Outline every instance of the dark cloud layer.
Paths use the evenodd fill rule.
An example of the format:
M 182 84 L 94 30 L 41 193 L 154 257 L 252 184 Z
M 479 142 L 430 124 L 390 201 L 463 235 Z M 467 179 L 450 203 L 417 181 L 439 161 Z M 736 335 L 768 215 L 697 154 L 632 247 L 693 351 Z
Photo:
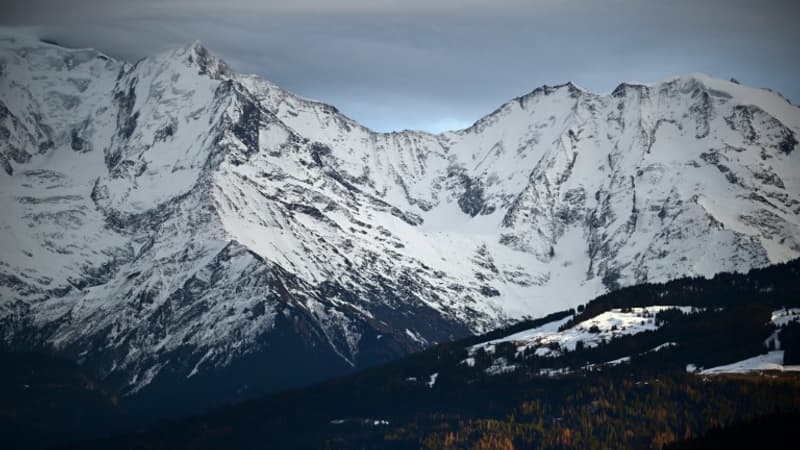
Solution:
M 621 81 L 653 81 L 688 72 L 704 72 L 720 78 L 735 77 L 744 83 L 776 89 L 796 103 L 800 100 L 800 28 L 796 24 L 800 10 L 796 1 L 690 0 L 527 0 L 496 0 L 492 2 L 473 0 L 371 0 L 298 0 L 291 2 L 242 0 L 214 1 L 33 0 L 1 2 L 1 24 L 34 27 L 35 33 L 70 46 L 94 46 L 114 56 L 132 60 L 199 39 L 240 71 L 257 73 L 298 94 L 332 103 L 355 119 L 378 130 L 417 128 L 436 130 L 467 125 L 505 101 L 543 84 L 556 84 L 571 80 L 593 91 L 608 92 Z

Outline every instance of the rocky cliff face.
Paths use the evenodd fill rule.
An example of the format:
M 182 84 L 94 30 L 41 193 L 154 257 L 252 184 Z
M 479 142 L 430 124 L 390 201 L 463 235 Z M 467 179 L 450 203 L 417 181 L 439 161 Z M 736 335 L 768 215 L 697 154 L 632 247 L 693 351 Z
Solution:
M 684 76 L 647 86 L 622 84 L 609 95 L 591 94 L 572 84 L 541 88 L 508 102 L 467 129 L 435 135 L 422 132 L 375 133 L 355 123 L 330 106 L 297 97 L 258 77 L 237 74 L 198 43 L 132 64 L 116 61 L 93 50 L 71 50 L 6 33 L 0 40 L 0 321 L 6 347 L 43 348 L 74 358 L 129 394 L 155 392 L 180 384 L 242 395 L 312 380 L 392 358 L 434 343 L 582 303 L 605 291 L 641 282 L 748 269 L 800 256 L 800 158 L 797 150 L 800 110 L 776 94 L 698 75 Z

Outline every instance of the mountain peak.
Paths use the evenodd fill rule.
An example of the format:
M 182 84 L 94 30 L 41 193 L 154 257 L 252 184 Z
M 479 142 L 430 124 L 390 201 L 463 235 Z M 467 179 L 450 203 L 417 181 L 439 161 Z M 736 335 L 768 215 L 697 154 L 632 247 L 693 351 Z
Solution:
M 201 41 L 196 40 L 179 50 L 180 54 L 184 55 L 185 61 L 189 64 L 197 67 L 201 75 L 207 75 L 213 79 L 223 79 L 228 78 L 234 73 L 223 59 L 204 46 Z
M 556 85 L 550 85 L 546 84 L 536 88 L 527 94 L 518 98 L 525 98 L 540 95 L 549 95 L 565 88 L 571 95 L 576 95 L 582 93 L 586 93 L 587 91 L 571 81 Z

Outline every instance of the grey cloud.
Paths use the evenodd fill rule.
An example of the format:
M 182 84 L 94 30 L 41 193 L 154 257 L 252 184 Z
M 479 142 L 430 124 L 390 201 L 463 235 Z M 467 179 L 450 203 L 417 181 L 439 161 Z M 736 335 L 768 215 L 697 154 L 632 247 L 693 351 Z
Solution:
M 0 4 L 5 6 L 5 21 L 26 24 L 55 23 L 67 21 L 125 19 L 147 17 L 182 16 L 189 12 L 193 14 L 291 14 L 295 13 L 312 14 L 336 14 L 443 13 L 447 14 L 463 12 L 494 11 L 516 11 L 535 8 L 564 9 L 583 2 L 567 0 L 494 0 L 490 2 L 483 0 L 329 0 L 227 0 L 222 2 L 214 0 L 25 0 L 4 0 Z
M 0 19 L 5 24 L 41 24 L 36 33 L 71 46 L 93 46 L 119 58 L 134 59 L 199 39 L 240 71 L 255 73 L 301 95 L 332 103 L 351 117 L 376 129 L 418 128 L 439 129 L 467 125 L 503 102 L 543 84 L 557 84 L 570 80 L 594 91 L 609 91 L 621 81 L 655 81 L 676 74 L 698 71 L 725 78 L 733 76 L 750 85 L 774 87 L 794 101 L 800 100 L 800 49 L 800 32 L 794 23 L 799 8 L 793 3 L 775 0 L 763 2 L 731 1 L 569 0 L 480 2 L 476 1 L 341 1 L 301 0 L 288 9 L 279 2 L 202 2 L 145 1 L 134 4 L 117 0 L 81 2 L 33 0 L 37 3 L 74 5 L 70 14 L 52 18 L 23 8 Z

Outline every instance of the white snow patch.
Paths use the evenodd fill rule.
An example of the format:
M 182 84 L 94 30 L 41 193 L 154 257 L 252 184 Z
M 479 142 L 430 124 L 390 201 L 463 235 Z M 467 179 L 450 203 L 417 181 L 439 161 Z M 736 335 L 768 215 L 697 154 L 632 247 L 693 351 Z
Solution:
M 601 363 L 593 364 L 588 364 L 581 367 L 582 370 L 589 371 L 593 371 L 596 369 L 601 368 L 605 366 L 616 366 L 621 364 L 625 364 L 630 362 L 631 358 L 630 356 L 626 356 L 613 360 Z
M 496 345 L 503 342 L 510 342 L 517 345 L 517 353 L 534 349 L 534 354 L 538 356 L 559 356 L 562 351 L 574 351 L 579 341 L 587 348 L 595 347 L 604 342 L 626 335 L 632 335 L 658 328 L 655 321 L 655 316 L 659 312 L 671 309 L 678 309 L 685 313 L 691 313 L 699 309 L 683 306 L 660 306 L 637 307 L 626 309 L 613 309 L 579 323 L 568 329 L 561 331 L 557 330 L 573 317 L 568 317 L 548 323 L 539 327 L 513 334 L 506 337 L 475 345 L 469 348 L 470 355 L 481 348 L 490 353 L 494 353 Z
M 663 349 L 678 346 L 678 344 L 674 342 L 667 342 L 665 343 L 657 346 L 647 351 L 646 353 L 655 352 L 657 352 Z
M 766 354 L 760 355 L 730 364 L 715 367 L 699 371 L 703 375 L 712 375 L 732 373 L 744 373 L 766 371 L 800 371 L 800 365 L 783 365 L 784 352 L 779 350 L 777 351 L 772 351 Z M 686 369 L 691 372 L 688 368 L 691 364 Z
M 439 374 L 438 373 L 434 373 L 429 376 L 429 381 L 425 384 L 429 387 L 427 388 L 433 388 L 437 380 Z
M 520 366 L 513 364 L 509 364 L 506 358 L 501 357 L 494 360 L 491 366 L 485 369 L 484 372 L 490 375 L 495 375 L 512 372 L 518 369 Z
M 341 425 L 347 423 L 358 423 L 369 426 L 385 426 L 390 424 L 389 420 L 381 419 L 359 418 L 349 418 L 345 419 L 336 419 L 330 420 L 329 424 L 336 425 Z
M 774 311 L 773 312 L 771 318 L 772 323 L 777 327 L 781 327 L 795 321 L 800 322 L 800 308 L 784 308 Z
M 550 368 L 543 368 L 539 370 L 539 375 L 542 376 L 553 377 L 557 377 L 573 373 L 571 369 L 567 367 L 561 368 L 556 369 Z
M 426 340 L 418 333 L 407 328 L 405 330 L 406 335 L 410 337 L 413 340 L 423 345 L 427 345 L 427 340 Z

